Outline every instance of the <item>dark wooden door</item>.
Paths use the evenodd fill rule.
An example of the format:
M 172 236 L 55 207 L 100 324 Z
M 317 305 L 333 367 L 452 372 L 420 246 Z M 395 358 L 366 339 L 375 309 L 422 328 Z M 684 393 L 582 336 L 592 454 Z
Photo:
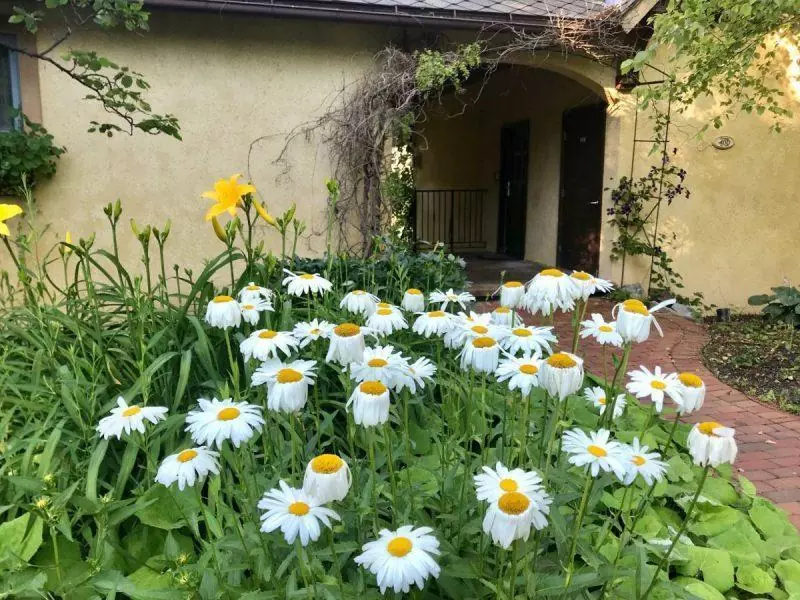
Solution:
M 526 121 L 504 125 L 501 130 L 500 175 L 499 178 L 500 190 L 498 224 L 498 251 L 511 257 L 523 259 L 525 249 L 525 234 L 530 122 Z
M 564 113 L 562 125 L 563 131 L 557 262 L 560 267 L 581 270 L 596 274 L 599 266 L 600 231 L 602 216 L 603 171 L 606 107 L 602 104 L 573 108 Z

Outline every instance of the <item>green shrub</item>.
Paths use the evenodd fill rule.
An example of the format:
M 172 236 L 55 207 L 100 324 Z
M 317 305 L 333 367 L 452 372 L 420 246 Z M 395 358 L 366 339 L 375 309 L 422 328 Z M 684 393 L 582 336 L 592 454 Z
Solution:
M 783 286 L 771 288 L 774 293 L 770 295 L 766 294 L 752 296 L 748 299 L 748 303 L 752 306 L 763 306 L 762 313 L 772 320 L 785 323 L 790 326 L 795 327 L 800 326 L 800 291 L 797 287 Z
M 25 128 L 20 131 L 8 131 L 0 132 L 0 195 L 17 195 L 25 177 L 27 185 L 32 186 L 39 182 L 50 178 L 55 174 L 57 160 L 67 150 L 54 144 L 53 138 L 44 127 L 29 120 L 25 115 L 21 115 Z

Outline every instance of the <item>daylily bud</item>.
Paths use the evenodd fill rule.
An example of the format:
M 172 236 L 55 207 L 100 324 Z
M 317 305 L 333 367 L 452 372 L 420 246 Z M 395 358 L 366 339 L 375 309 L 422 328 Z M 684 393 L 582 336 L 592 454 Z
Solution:
M 253 203 L 257 212 L 259 216 L 272 226 L 276 228 L 277 224 L 275 218 L 266 211 L 265 207 L 260 204 L 257 200 L 253 199 Z
M 212 220 L 212 225 L 214 232 L 220 241 L 227 244 L 227 237 L 225 232 L 221 226 L 217 218 L 212 216 L 211 222 Z
M 59 251 L 62 256 L 66 256 L 72 253 L 72 248 L 65 244 L 72 244 L 72 240 L 71 235 L 69 231 L 66 232 L 64 243 L 59 244 Z
M 114 206 L 114 218 L 118 220 L 121 215 L 122 211 L 121 200 L 119 199 L 118 198 Z
M 140 231 L 137 226 L 134 219 L 130 219 L 130 226 L 133 233 L 136 237 L 139 237 L 140 233 Z

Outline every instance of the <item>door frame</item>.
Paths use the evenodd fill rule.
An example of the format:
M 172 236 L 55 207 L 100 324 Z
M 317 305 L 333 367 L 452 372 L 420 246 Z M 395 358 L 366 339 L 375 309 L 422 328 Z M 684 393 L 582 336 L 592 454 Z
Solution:
M 564 199 L 565 195 L 565 188 L 566 145 L 564 137 L 564 118 L 567 112 L 578 109 L 596 108 L 602 115 L 603 126 L 601 130 L 601 146 L 600 185 L 601 189 L 600 206 L 597 231 L 599 236 L 602 237 L 603 214 L 603 199 L 602 194 L 605 171 L 605 154 L 607 123 L 607 105 L 601 101 L 596 103 L 573 107 L 565 110 L 562 114 L 561 139 L 561 151 L 559 177 L 558 200 L 559 204 L 558 211 L 557 237 L 556 244 L 556 265 L 563 267 L 570 267 L 562 264 L 562 254 L 565 240 L 562 239 L 562 231 L 561 224 L 564 217 L 565 207 Z M 600 254 L 599 249 L 594 261 L 592 273 L 597 274 L 599 270 Z
M 498 206 L 497 239 L 496 249 L 498 254 L 507 254 L 507 247 L 505 243 L 507 227 L 506 218 L 507 212 L 506 195 L 503 188 L 503 172 L 504 130 L 516 127 L 522 128 L 524 126 L 527 132 L 527 160 L 524 183 L 525 197 L 522 208 L 522 256 L 513 258 L 524 259 L 528 200 L 528 181 L 530 157 L 530 134 L 531 122 L 529 118 L 516 121 L 502 123 L 500 130 L 499 167 L 498 172 Z

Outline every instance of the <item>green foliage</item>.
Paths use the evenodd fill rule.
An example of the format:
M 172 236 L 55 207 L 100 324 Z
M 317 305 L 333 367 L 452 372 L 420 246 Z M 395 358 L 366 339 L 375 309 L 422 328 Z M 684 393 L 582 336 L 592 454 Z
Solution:
M 740 111 L 773 117 L 773 128 L 780 129 L 781 120 L 791 115 L 783 99 L 787 82 L 785 66 L 791 59 L 785 48 L 776 44 L 776 40 L 793 42 L 800 30 L 800 0 L 670 0 L 665 10 L 653 16 L 654 36 L 648 48 L 622 64 L 622 71 L 641 70 L 651 63 L 657 51 L 664 47 L 674 74 L 670 77 L 671 85 L 646 87 L 642 92 L 645 103 L 671 97 L 682 112 L 698 99 L 710 96 L 718 100 L 718 111 L 709 119 L 716 128 Z
M 103 209 L 112 228 L 110 249 L 86 238 L 46 254 L 42 265 L 34 265 L 25 245 L 14 240 L 26 290 L 11 298 L 4 294 L 0 328 L 0 596 L 19 598 L 39 597 L 164 599 L 193 598 L 379 598 L 374 578 L 352 560 L 377 529 L 408 523 L 431 526 L 441 545 L 441 575 L 417 595 L 424 598 L 641 598 L 671 538 L 683 522 L 702 473 L 686 455 L 686 425 L 681 425 L 671 447 L 666 443 L 670 426 L 633 398 L 613 427 L 616 439 L 667 447 L 668 480 L 652 488 L 639 481 L 626 488 L 609 475 L 597 478 L 582 503 L 585 476 L 559 453 L 547 465 L 542 442 L 566 427 L 598 428 L 601 417 L 580 397 L 572 396 L 560 407 L 535 388 L 528 403 L 504 385 L 466 373 L 440 340 L 400 330 L 385 341 L 410 357 L 426 356 L 438 364 L 435 385 L 393 399 L 390 424 L 376 431 L 353 426 L 345 409 L 350 386 L 347 371 L 324 363 L 325 343 L 315 342 L 302 353 L 320 363 L 308 405 L 294 417 L 269 412 L 264 430 L 237 450 L 223 444 L 220 474 L 182 492 L 153 483 L 160 460 L 189 443 L 183 418 L 200 397 L 234 397 L 263 406 L 264 391 L 249 384 L 254 365 L 227 351 L 251 332 L 249 326 L 225 334 L 202 323 L 207 303 L 220 292 L 234 293 L 252 279 L 275 290 L 274 313 L 263 313 L 259 325 L 284 330 L 315 316 L 335 323 L 357 318 L 338 307 L 342 292 L 359 286 L 397 304 L 406 288 L 462 287 L 465 277 L 459 261 L 440 252 L 408 256 L 380 239 L 369 261 L 337 257 L 332 262 L 294 258 L 281 262 L 258 245 L 226 249 L 196 274 L 182 268 L 150 285 L 149 260 L 142 275 L 126 267 L 116 248 L 123 208 L 118 202 Z M 781 599 L 800 591 L 799 535 L 783 513 L 755 494 L 752 485 L 722 466 L 708 481 L 689 526 L 650 598 L 752 598 L 762 592 Z M 279 533 L 261 533 L 257 500 L 281 478 L 298 487 L 309 457 L 333 451 L 348 459 L 355 484 L 345 500 L 332 506 L 343 519 L 305 550 L 286 544 Z M 499 460 L 545 471 L 554 501 L 545 530 L 507 552 L 492 546 L 481 531 L 483 508 L 474 498 L 472 475 Z M 121 395 L 136 404 L 168 406 L 167 420 L 120 439 L 100 440 L 95 428 Z M 324 272 L 336 291 L 317 299 L 287 297 L 279 284 L 284 266 L 299 271 Z M 163 228 L 137 224 L 131 231 L 145 250 L 145 233 L 167 242 Z M 250 214 L 229 224 L 239 239 L 249 240 Z M 49 271 L 63 267 L 64 281 Z M 572 557 L 577 568 L 566 576 Z
M 28 186 L 32 186 L 39 182 L 50 178 L 55 174 L 57 161 L 66 150 L 62 147 L 56 146 L 52 135 L 42 126 L 29 120 L 25 115 L 21 115 L 25 129 L 0 132 L 0 195 L 16 195 L 23 184 L 23 177 Z
M 480 65 L 483 46 L 479 41 L 458 46 L 455 50 L 448 52 L 441 52 L 429 49 L 424 50 L 415 54 L 417 62 L 415 77 L 417 85 L 423 95 L 441 92 L 446 86 L 451 86 L 458 91 L 463 90 L 463 84 L 469 76 L 472 70 Z
M 780 286 L 772 288 L 773 294 L 752 295 L 747 302 L 752 306 L 763 306 L 762 313 L 771 319 L 775 321 L 783 322 L 792 327 L 796 327 L 800 326 L 800 291 L 798 288 L 789 286 Z

